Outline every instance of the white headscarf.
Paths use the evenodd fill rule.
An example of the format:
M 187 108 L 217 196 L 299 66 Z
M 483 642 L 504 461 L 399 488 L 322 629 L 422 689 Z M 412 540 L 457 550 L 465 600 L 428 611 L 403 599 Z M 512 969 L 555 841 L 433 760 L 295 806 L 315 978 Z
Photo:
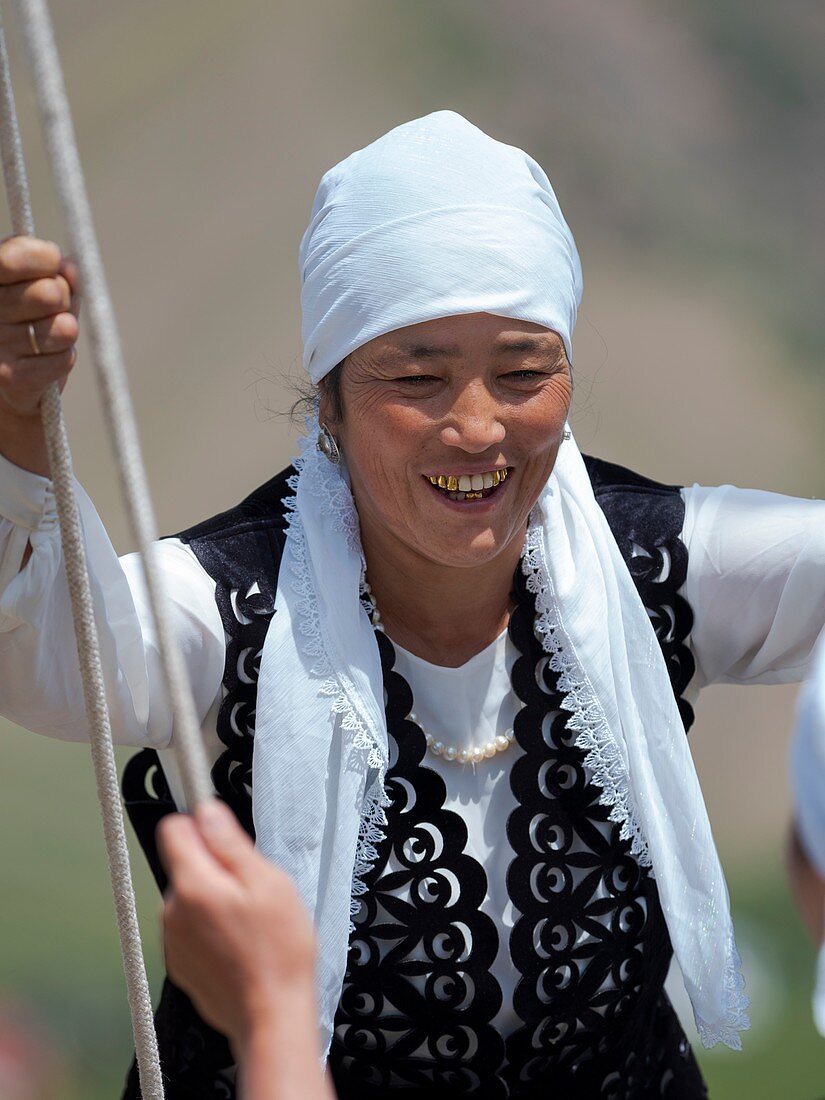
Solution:
M 480 311 L 535 322 L 559 332 L 572 361 L 571 338 L 581 294 L 581 272 L 575 244 L 544 171 L 522 151 L 495 141 L 454 112 L 439 112 L 399 127 L 331 169 L 321 182 L 300 251 L 305 366 L 315 383 L 355 348 L 379 335 L 428 319 Z M 531 515 L 522 564 L 537 605 L 536 631 L 548 652 L 589 769 L 640 864 L 653 867 L 665 917 L 704 1044 L 739 1045 L 738 1030 L 749 1026 L 726 889 L 701 793 L 663 657 L 644 607 L 594 494 L 580 454 L 572 438 L 563 443 L 553 472 Z M 335 467 L 316 452 L 311 432 L 302 451 L 276 602 L 261 661 L 253 768 L 253 810 L 260 849 L 293 876 L 315 921 L 319 943 L 318 991 L 321 1034 L 326 1053 L 345 974 L 351 913 L 386 826 L 384 781 L 388 752 L 380 660 L 371 624 L 358 599 L 364 568 L 357 518 L 345 464 Z

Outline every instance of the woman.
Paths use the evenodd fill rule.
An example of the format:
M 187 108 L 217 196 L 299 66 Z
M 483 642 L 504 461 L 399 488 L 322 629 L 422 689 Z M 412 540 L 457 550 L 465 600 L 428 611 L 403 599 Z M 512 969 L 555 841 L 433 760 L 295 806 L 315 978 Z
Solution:
M 299 462 L 233 509 L 160 546 L 212 758 L 214 784 L 268 855 L 292 876 L 317 928 L 319 1033 L 340 1096 L 534 1095 L 702 1097 L 705 1085 L 662 986 L 672 952 L 678 957 L 703 1041 L 736 1044 L 747 1019 L 726 891 L 684 734 L 694 693 L 708 681 L 784 681 L 802 675 L 825 617 L 823 506 L 729 488 L 680 491 L 580 455 L 566 425 L 571 393 L 572 333 L 582 285 L 577 251 L 546 175 L 525 153 L 494 141 L 453 113 L 440 112 L 398 128 L 330 170 L 321 183 L 301 250 L 304 363 L 318 390 L 318 411 Z M 13 467 L 38 471 L 34 426 L 17 419 L 5 469 L 7 530 L 1 603 L 10 640 L 2 652 L 5 713 L 58 737 L 83 737 L 80 693 L 67 663 L 70 641 L 47 483 Z M 172 736 L 135 561 L 118 562 L 89 503 L 83 503 L 90 557 L 98 581 L 118 739 L 162 750 L 137 759 L 123 780 L 134 823 L 160 880 L 153 826 L 181 798 L 167 747 Z M 157 1015 L 169 1097 L 232 1095 L 232 1053 L 168 984 Z M 45 313 L 7 314 L 19 342 L 49 334 Z M 31 694 L 32 671 L 62 653 L 62 675 Z

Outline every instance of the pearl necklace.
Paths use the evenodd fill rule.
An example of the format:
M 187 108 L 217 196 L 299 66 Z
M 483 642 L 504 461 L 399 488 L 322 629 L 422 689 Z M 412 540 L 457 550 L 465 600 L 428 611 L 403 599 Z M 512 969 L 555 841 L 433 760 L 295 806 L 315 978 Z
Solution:
M 435 756 L 441 757 L 446 761 L 464 764 L 470 763 L 475 764 L 507 750 L 515 740 L 515 734 L 512 728 L 508 729 L 505 734 L 499 734 L 482 745 L 473 745 L 468 748 L 458 748 L 435 738 L 425 730 L 415 712 L 411 710 L 407 719 L 418 726 L 424 734 L 427 747 Z M 369 585 L 365 579 L 362 583 L 362 594 L 365 606 L 374 628 L 380 632 L 384 632 L 381 616 Z

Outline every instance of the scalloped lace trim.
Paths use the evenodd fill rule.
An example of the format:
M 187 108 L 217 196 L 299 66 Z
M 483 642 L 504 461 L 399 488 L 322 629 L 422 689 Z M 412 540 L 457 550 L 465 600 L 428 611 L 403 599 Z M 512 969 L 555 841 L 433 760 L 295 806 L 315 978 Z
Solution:
M 386 809 L 391 803 L 384 786 L 388 762 L 382 747 L 354 710 L 334 671 L 324 644 L 315 591 L 310 579 L 305 532 L 297 507 L 297 489 L 300 476 L 308 479 L 306 488 L 321 501 L 322 514 L 330 519 L 330 530 L 344 535 L 351 550 L 359 554 L 364 569 L 358 519 L 351 493 L 339 469 L 326 461 L 317 461 L 314 434 L 310 427 L 295 466 L 297 471 L 287 482 L 293 494 L 285 500 L 287 524 L 293 541 L 292 571 L 299 598 L 298 611 L 305 652 L 316 660 L 311 671 L 322 680 L 320 692 L 330 698 L 333 712 L 341 716 L 342 729 L 353 735 L 353 746 L 366 752 L 367 767 L 376 773 L 365 795 L 358 835 L 350 901 L 350 933 L 360 905 L 359 899 L 368 889 L 365 878 L 377 861 L 377 848 L 386 837 Z M 631 810 L 629 779 L 626 766 L 589 678 L 577 659 L 560 617 L 543 549 L 542 529 L 531 521 L 521 562 L 528 589 L 536 598 L 535 629 L 557 677 L 571 729 L 577 733 L 576 744 L 585 751 L 585 762 L 601 792 L 600 803 L 609 807 L 609 819 L 619 825 L 621 838 L 629 841 L 632 853 L 644 867 L 653 867 L 649 846 Z M 725 982 L 726 996 L 724 1022 L 712 1024 L 696 1016 L 697 1031 L 705 1048 L 721 1042 L 733 1049 L 741 1049 L 740 1031 L 749 1027 L 740 958 L 731 939 Z
M 368 889 L 364 879 L 376 862 L 387 824 L 386 809 L 392 802 L 385 790 L 387 759 L 382 747 L 355 711 L 335 674 L 324 644 L 315 590 L 311 581 L 305 532 L 297 506 L 298 479 L 306 477 L 308 490 L 321 501 L 321 513 L 329 519 L 331 532 L 343 534 L 350 549 L 360 555 L 364 568 L 358 520 L 351 492 L 339 470 L 325 459 L 316 459 L 314 433 L 309 429 L 300 454 L 294 463 L 297 472 L 287 480 L 293 495 L 284 500 L 289 534 L 293 540 L 292 569 L 295 589 L 299 596 L 297 608 L 304 651 L 315 660 L 311 672 L 321 680 L 320 694 L 330 699 L 332 712 L 341 716 L 341 728 L 352 735 L 354 747 L 365 752 L 367 767 L 377 773 L 365 793 L 357 841 L 350 904 L 350 932 L 354 931 L 354 918 L 360 907 L 359 899 Z
M 562 623 L 544 553 L 542 528 L 530 521 L 522 563 L 528 590 L 535 596 L 536 606 L 535 630 L 549 658 L 550 668 L 558 674 L 558 687 L 563 696 L 564 709 L 571 713 L 566 725 L 577 733 L 576 745 L 585 751 L 585 762 L 601 792 L 598 802 L 609 807 L 609 819 L 620 826 L 620 838 L 630 841 L 632 853 L 642 866 L 653 867 L 649 845 L 631 809 L 629 777 L 625 763 L 611 731 L 602 707 L 586 673 L 579 663 Z M 725 1001 L 722 1021 L 710 1023 L 695 1015 L 696 1028 L 703 1046 L 711 1047 L 720 1042 L 735 1050 L 741 1049 L 740 1031 L 750 1028 L 747 1012 L 749 1000 L 745 993 L 740 959 L 731 933 L 725 977 Z
M 566 708 L 570 713 L 567 726 L 577 733 L 576 745 L 586 751 L 585 763 L 591 772 L 595 783 L 601 788 L 600 803 L 610 807 L 609 819 L 620 825 L 620 838 L 630 841 L 632 853 L 643 866 L 652 867 L 652 860 L 647 842 L 630 806 L 629 779 L 625 764 L 594 690 L 585 672 L 576 659 L 561 622 L 548 569 L 544 557 L 541 528 L 531 523 L 528 531 L 522 563 L 528 590 L 535 596 L 536 612 L 535 630 L 545 650 L 550 656 L 550 668 L 559 675 L 558 684 Z
M 745 992 L 745 981 L 741 967 L 741 959 L 731 936 L 725 976 L 725 1001 L 723 1021 L 711 1024 L 694 1013 L 697 1032 L 704 1048 L 710 1048 L 721 1043 L 734 1050 L 742 1050 L 741 1032 L 750 1029 L 748 1010 L 750 1001 Z

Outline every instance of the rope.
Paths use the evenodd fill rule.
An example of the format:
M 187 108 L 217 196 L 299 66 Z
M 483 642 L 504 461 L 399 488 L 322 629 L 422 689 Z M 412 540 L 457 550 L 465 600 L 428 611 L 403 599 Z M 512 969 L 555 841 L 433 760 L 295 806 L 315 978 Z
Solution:
M 90 743 L 112 887 L 142 1093 L 146 1100 L 163 1100 L 163 1086 L 148 983 L 143 956 L 108 711 L 83 538 L 75 497 L 70 451 L 62 413 L 59 386 L 54 382 L 42 400 L 42 414 L 61 533 L 67 580 L 73 615 L 85 704 L 90 730 Z M 0 26 L 0 148 L 13 229 L 15 235 L 33 235 L 34 227 L 3 31 Z
M 213 795 L 198 717 L 184 664 L 173 634 L 156 554 L 157 529 L 139 442 L 136 420 L 129 393 L 121 344 L 94 228 L 56 46 L 45 0 L 16 0 L 51 167 L 70 240 L 71 249 L 79 265 L 93 355 L 107 425 L 111 435 L 127 513 L 142 561 L 174 726 L 174 741 L 189 809 Z
M 16 0 L 52 172 L 87 300 L 92 351 L 130 522 L 141 555 L 173 720 L 174 744 L 189 808 L 213 794 L 194 701 L 168 617 L 154 548 L 157 533 L 125 372 L 122 351 L 96 239 L 50 18 L 44 0 Z M 42 400 L 42 413 L 74 621 L 97 789 L 100 803 L 141 1086 L 144 1100 L 163 1100 L 163 1085 L 132 883 L 121 801 L 82 531 L 75 498 L 71 459 L 58 386 L 54 383 Z M 4 36 L 0 25 L 0 151 L 14 234 L 33 235 L 34 225 Z

